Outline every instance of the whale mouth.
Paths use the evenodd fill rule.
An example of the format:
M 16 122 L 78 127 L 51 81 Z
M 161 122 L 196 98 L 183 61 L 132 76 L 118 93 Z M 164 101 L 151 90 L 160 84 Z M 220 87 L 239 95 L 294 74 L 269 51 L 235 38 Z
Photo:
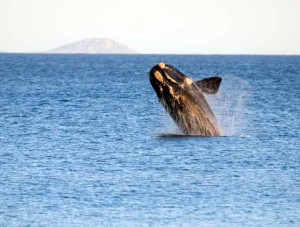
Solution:
M 171 84 L 175 84 L 180 85 L 184 83 L 185 81 L 186 76 L 182 73 L 176 69 L 172 66 L 167 64 L 161 63 L 159 63 L 159 64 L 153 67 L 150 72 L 150 79 L 152 75 L 153 76 L 159 81 L 164 82 Z
M 150 71 L 149 73 L 150 81 L 154 89 L 159 97 L 161 97 L 162 93 L 173 93 L 175 89 L 177 91 L 178 91 L 184 87 L 184 86 L 192 84 L 192 82 L 190 78 L 189 78 L 185 75 L 172 66 L 167 64 L 162 63 L 158 63 L 160 64 L 154 66 Z

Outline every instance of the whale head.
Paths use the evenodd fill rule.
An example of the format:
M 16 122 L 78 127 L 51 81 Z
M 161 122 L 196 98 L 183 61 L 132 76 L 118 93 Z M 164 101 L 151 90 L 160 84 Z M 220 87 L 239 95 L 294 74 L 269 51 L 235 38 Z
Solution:
M 150 82 L 154 89 L 159 99 L 167 99 L 171 97 L 173 97 L 173 98 L 178 95 L 183 91 L 185 87 L 190 86 L 192 83 L 192 79 L 182 73 L 172 66 L 164 63 L 158 63 L 160 64 L 154 66 L 149 73 Z

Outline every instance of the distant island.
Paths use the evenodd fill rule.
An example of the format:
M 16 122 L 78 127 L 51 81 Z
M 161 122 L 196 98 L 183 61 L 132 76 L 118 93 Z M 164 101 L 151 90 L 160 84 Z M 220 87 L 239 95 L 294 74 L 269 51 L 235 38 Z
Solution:
M 110 39 L 96 38 L 94 39 L 87 39 L 83 40 L 70 44 L 58 47 L 48 51 L 47 51 L 43 53 L 65 54 L 138 54 L 138 52 L 133 50 L 126 46 L 115 41 Z

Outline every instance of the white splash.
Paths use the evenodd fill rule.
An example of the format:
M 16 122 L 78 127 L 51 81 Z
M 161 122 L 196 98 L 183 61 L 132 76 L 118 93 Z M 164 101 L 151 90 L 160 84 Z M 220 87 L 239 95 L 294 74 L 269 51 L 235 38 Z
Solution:
M 222 129 L 224 136 L 238 136 L 246 133 L 244 127 L 247 120 L 245 113 L 247 109 L 246 106 L 247 101 L 249 101 L 252 89 L 248 82 L 238 77 L 232 76 L 222 76 L 223 78 L 219 91 L 216 95 L 211 95 L 206 96 L 207 100 L 209 103 Z

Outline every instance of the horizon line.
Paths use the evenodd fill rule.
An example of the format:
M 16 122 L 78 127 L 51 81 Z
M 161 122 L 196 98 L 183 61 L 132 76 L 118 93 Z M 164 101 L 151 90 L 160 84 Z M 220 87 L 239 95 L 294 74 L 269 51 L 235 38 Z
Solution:
M 287 53 L 274 53 L 270 54 L 266 53 L 139 53 L 123 53 L 125 54 L 119 53 L 57 53 L 37 52 L 8 52 L 2 51 L 4 52 L 0 52 L 0 54 L 33 54 L 52 55 L 235 55 L 256 56 L 300 56 L 300 52 L 299 54 Z

